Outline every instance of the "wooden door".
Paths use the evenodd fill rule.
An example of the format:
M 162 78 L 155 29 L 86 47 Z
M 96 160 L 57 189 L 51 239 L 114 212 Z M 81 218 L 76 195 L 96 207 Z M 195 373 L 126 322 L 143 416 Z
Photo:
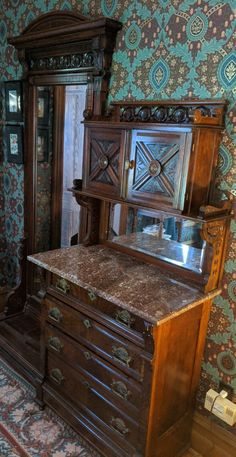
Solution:
M 165 126 L 165 130 L 151 131 L 143 131 L 139 130 L 133 131 L 130 159 L 132 166 L 129 173 L 127 194 L 129 200 L 138 202 L 144 204 L 156 205 L 160 208 L 171 207 L 182 211 L 184 204 L 186 184 L 192 134 L 190 129 L 170 129 L 168 132 Z
M 122 194 L 123 175 L 124 163 L 124 151 L 127 133 L 121 129 L 109 129 L 103 126 L 99 127 L 87 127 L 86 132 L 85 158 L 84 165 L 84 190 L 101 195 L 112 197 L 120 197 Z

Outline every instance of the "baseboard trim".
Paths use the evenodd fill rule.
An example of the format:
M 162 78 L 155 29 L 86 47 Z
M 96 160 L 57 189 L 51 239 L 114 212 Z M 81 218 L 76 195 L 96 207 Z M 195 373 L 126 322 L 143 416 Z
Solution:
M 236 436 L 231 433 L 216 423 L 210 418 L 204 416 L 197 412 L 194 415 L 193 427 L 192 432 L 192 445 L 193 449 L 200 453 L 204 457 L 236 457 Z

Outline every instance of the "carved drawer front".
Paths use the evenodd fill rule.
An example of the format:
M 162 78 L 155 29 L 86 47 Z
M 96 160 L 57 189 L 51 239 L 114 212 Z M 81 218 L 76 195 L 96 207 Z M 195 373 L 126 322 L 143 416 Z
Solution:
M 86 128 L 85 139 L 86 144 L 85 149 L 84 167 L 85 171 L 84 180 L 84 185 L 83 190 L 87 190 L 90 192 L 95 192 L 101 195 L 114 196 L 121 196 L 122 190 L 122 180 L 124 156 L 124 149 L 126 134 L 124 130 L 118 129 L 97 128 Z
M 75 339 L 94 351 L 99 355 L 107 359 L 113 364 L 139 381 L 143 381 L 145 375 L 151 361 L 151 356 L 120 336 L 117 335 L 106 327 L 82 313 L 56 300 L 48 299 L 46 296 L 45 302 L 48 321 L 64 331 Z
M 190 128 L 181 132 L 177 129 L 168 131 L 133 131 L 130 160 L 133 165 L 129 171 L 128 186 L 128 199 L 143 203 L 160 205 L 164 207 L 171 207 L 182 210 L 184 206 L 185 193 L 190 152 L 191 138 Z
M 133 448 L 141 450 L 144 446 L 145 433 L 140 424 L 125 414 L 123 410 L 119 408 L 102 396 L 96 389 L 96 385 L 85 375 L 75 370 L 57 357 L 49 354 L 47 368 L 47 381 L 53 388 L 57 392 L 72 402 L 73 407 L 86 414 L 87 417 L 92 419 L 93 423 L 98 424 L 100 429 L 106 430 L 110 438 L 120 445 L 123 448 L 128 451 L 130 449 L 131 455 L 133 455 Z
M 98 381 L 98 391 L 115 403 L 121 405 L 121 407 L 127 411 L 127 414 L 139 420 L 141 409 L 145 415 L 145 402 L 143 398 L 144 389 L 146 385 L 144 387 L 127 376 L 87 348 L 76 342 L 51 326 L 47 324 L 45 334 L 45 341 L 49 352 L 63 359 L 75 369 L 81 370 L 94 380 Z
M 51 280 L 51 285 L 50 294 L 52 294 L 56 297 L 63 297 L 63 301 L 66 297 L 71 298 L 75 298 L 78 300 L 77 304 L 80 311 L 88 313 L 90 309 L 92 313 L 96 314 L 96 318 L 102 320 L 105 324 L 105 320 L 110 328 L 132 341 L 149 352 L 154 353 L 153 340 L 151 335 L 153 326 L 140 317 L 100 297 L 91 290 L 87 290 L 64 279 L 52 273 Z

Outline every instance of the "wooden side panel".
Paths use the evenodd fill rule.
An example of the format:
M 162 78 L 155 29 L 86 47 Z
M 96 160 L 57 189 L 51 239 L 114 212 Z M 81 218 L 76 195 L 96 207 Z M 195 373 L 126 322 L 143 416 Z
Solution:
M 193 131 L 194 137 L 194 149 L 192 150 L 189 167 L 187 190 L 187 195 L 184 212 L 191 214 L 198 214 L 199 208 L 202 205 L 209 203 L 210 197 L 212 197 L 212 193 L 214 180 L 214 176 L 217 163 L 217 156 L 219 144 L 221 137 L 221 131 L 208 128 L 198 128 Z
M 146 457 L 174 457 L 188 446 L 190 441 L 191 423 L 191 414 L 193 410 L 195 394 L 199 377 L 200 366 L 204 343 L 210 307 L 211 303 L 209 301 L 204 304 L 199 305 L 183 314 L 162 324 L 155 332 L 155 342 L 156 350 L 153 362 L 154 368 L 148 435 L 146 453 Z

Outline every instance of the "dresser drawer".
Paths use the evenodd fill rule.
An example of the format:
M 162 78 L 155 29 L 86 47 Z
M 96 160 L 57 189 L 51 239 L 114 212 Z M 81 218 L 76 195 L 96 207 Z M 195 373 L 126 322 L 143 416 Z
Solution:
M 98 385 L 98 390 L 121 407 L 128 411 L 126 413 L 137 419 L 141 413 L 143 419 L 146 414 L 147 406 L 147 395 L 144 395 L 144 390 L 147 386 L 140 385 L 137 381 L 133 380 L 127 376 L 97 355 L 93 351 L 89 351 L 85 346 L 83 346 L 50 325 L 48 323 L 45 330 L 45 339 L 48 351 L 53 355 L 56 355 L 64 360 L 74 368 L 80 370 L 97 381 Z
M 91 383 L 91 379 L 81 373 L 79 373 L 58 357 L 49 355 L 47 361 L 47 378 L 46 382 L 58 393 L 72 402 L 73 406 L 87 415 L 87 417 L 92 418 L 95 424 L 97 423 L 101 429 L 106 430 L 110 437 L 122 447 L 125 449 L 133 447 L 139 451 L 144 448 L 145 434 L 144 430 L 137 421 L 134 421 L 115 405 L 102 396 L 96 390 L 93 383 Z
M 142 318 L 132 313 L 97 295 L 91 290 L 87 290 L 60 277 L 54 274 L 51 274 L 50 287 L 49 292 L 56 297 L 65 300 L 72 298 L 78 300 L 77 305 L 81 306 L 84 304 L 88 305 L 87 310 L 90 309 L 92 312 L 97 314 L 97 318 L 101 318 L 107 320 L 108 323 L 114 327 L 114 330 L 124 335 L 136 344 L 140 345 L 150 352 L 153 352 L 152 338 L 148 338 L 152 332 L 152 324 L 148 323 Z
M 151 361 L 151 356 L 120 336 L 118 336 L 108 328 L 71 307 L 64 304 L 55 299 L 50 299 L 46 296 L 44 303 L 46 307 L 47 321 L 59 328 L 93 351 L 111 362 L 123 371 L 139 381 L 143 381 L 147 370 L 149 370 Z

